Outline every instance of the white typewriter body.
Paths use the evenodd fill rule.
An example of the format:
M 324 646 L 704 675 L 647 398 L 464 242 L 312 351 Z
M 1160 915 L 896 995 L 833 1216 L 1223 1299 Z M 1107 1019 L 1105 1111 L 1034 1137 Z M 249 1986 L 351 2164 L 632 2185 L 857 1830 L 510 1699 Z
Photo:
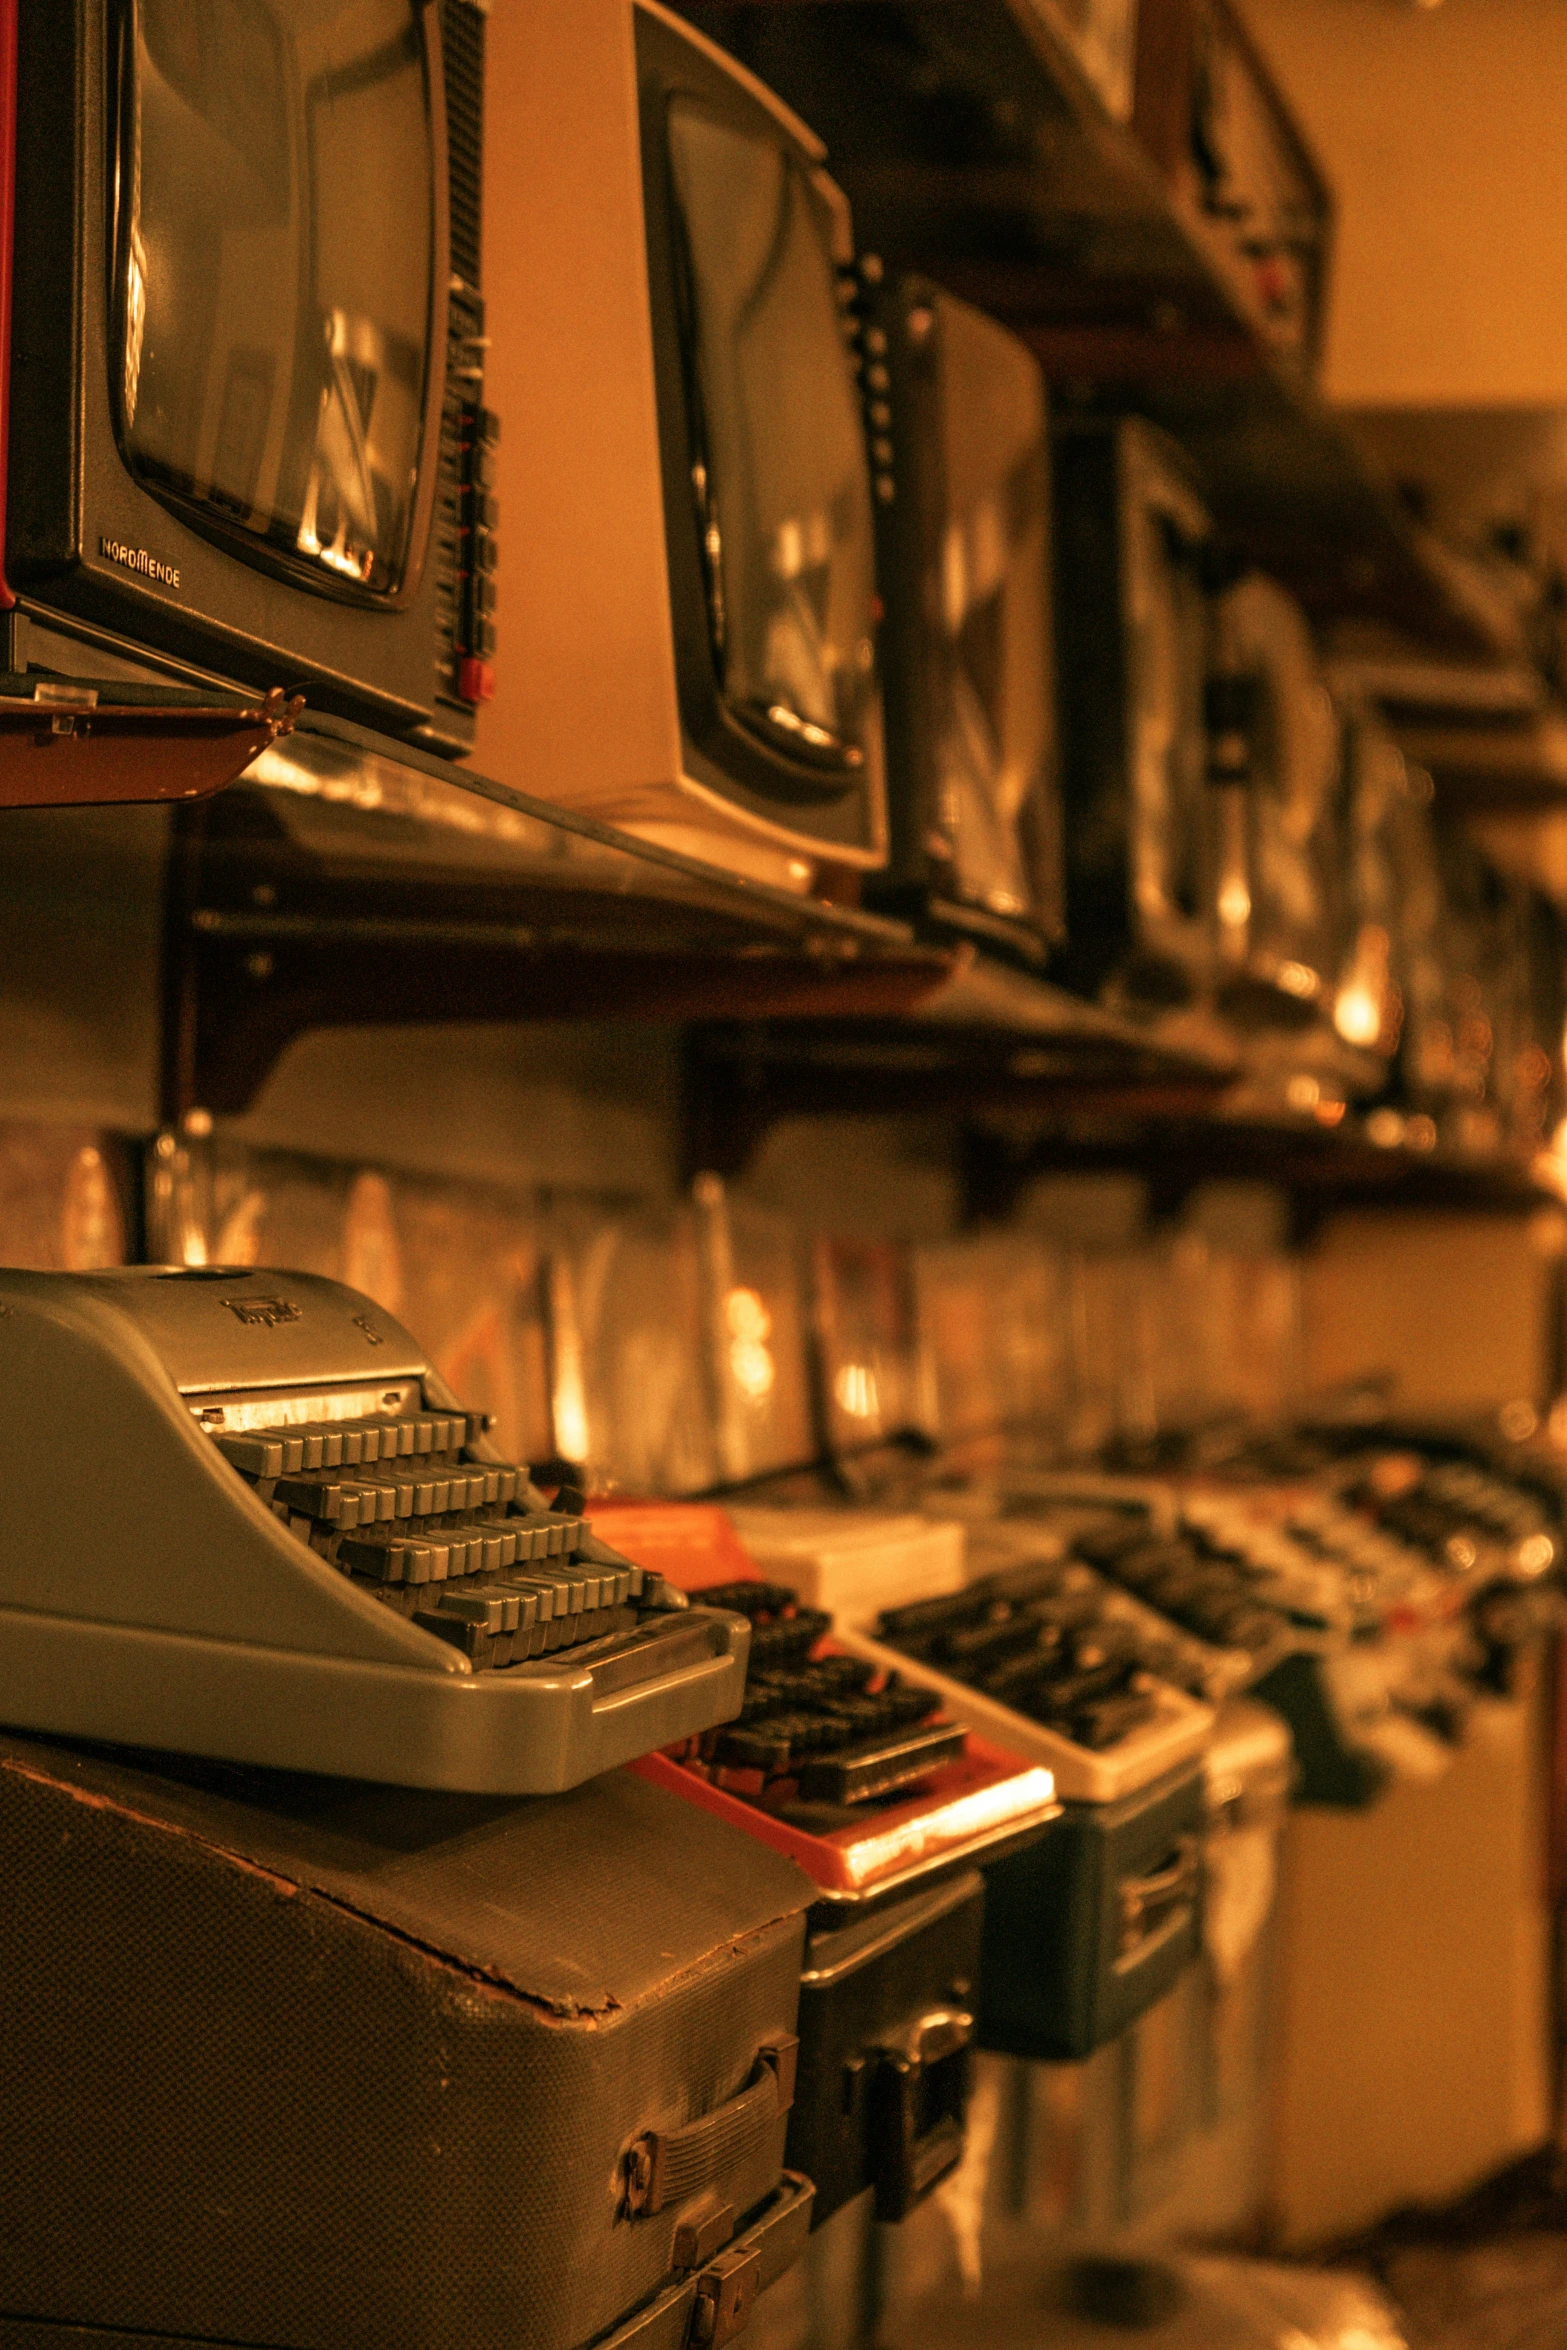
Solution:
M 718 1611 L 663 1609 L 664 1587 L 596 1540 L 580 1518 L 562 1525 L 522 1471 L 503 1465 L 404 1329 L 371 1301 L 327 1279 L 287 1273 L 143 1267 L 86 1275 L 0 1271 L 0 1719 L 20 1729 L 411 1786 L 511 1795 L 554 1791 L 734 1716 L 743 1693 L 750 1627 Z

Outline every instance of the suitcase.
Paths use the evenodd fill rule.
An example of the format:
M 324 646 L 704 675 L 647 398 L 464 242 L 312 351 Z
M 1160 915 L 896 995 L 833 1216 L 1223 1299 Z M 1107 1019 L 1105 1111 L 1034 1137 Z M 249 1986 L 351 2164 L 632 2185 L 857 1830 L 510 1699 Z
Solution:
M 1081 2059 L 1117 2036 L 1171 1989 L 1200 1948 L 1201 1836 L 1205 1810 L 1205 1778 L 1200 1760 L 1111 1802 L 1068 1802 L 1051 1835 L 1032 1851 L 1003 1860 L 988 1870 L 978 2034 L 980 2046 L 1019 2056 L 1059 2061 Z
M 807 1939 L 800 2008 L 800 2059 L 786 2150 L 789 2166 L 806 2172 L 817 2188 L 813 2224 L 818 2226 L 851 2199 L 870 2189 L 877 2221 L 898 2222 L 962 2159 L 981 1948 L 985 1879 L 975 1870 L 845 1921 L 822 1905 L 813 1914 Z
M 272 2350 L 571 2350 L 590 2341 L 622 2350 L 719 2350 L 805 2240 L 812 2188 L 784 2170 L 808 1881 L 781 1856 L 623 1770 L 547 1801 L 436 1795 L 0 1738 L 0 1867 L 8 1892 L 0 1943 L 0 2043 L 6 2050 L 0 2147 L 0 2344 L 24 2350 L 85 2339 L 244 2343 Z

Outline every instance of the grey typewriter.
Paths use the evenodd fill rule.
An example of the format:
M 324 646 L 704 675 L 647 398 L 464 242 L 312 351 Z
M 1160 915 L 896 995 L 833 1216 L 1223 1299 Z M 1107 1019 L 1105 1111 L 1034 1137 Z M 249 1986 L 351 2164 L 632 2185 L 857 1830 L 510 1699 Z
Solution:
M 737 1615 L 697 1607 L 597 1539 L 577 1509 L 550 1506 L 523 1469 L 502 1461 L 399 1324 L 367 1299 L 327 1279 L 288 1273 L 142 1267 L 84 1275 L 0 1271 L 0 1720 L 21 1729 L 409 1786 L 510 1795 L 555 1791 L 735 1716 L 743 1695 L 750 1627 Z

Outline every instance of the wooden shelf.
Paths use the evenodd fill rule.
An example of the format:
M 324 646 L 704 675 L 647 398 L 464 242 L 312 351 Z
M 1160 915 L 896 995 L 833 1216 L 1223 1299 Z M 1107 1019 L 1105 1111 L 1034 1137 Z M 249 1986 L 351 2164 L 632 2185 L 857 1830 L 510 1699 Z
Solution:
M 901 1018 L 750 1022 L 734 1019 L 696 1025 L 687 1037 L 685 1154 L 689 1171 L 739 1175 L 773 1124 L 791 1116 L 935 1114 L 971 1119 L 1052 1114 L 1091 1102 L 1099 1116 L 1141 1119 L 1204 1117 L 1234 1082 L 1240 1064 L 1234 1040 L 1217 1025 L 1176 1038 L 1154 1036 L 1036 979 L 975 958 Z
M 175 1123 L 194 1110 L 233 1113 L 247 1108 L 288 1042 L 308 1028 L 429 1022 L 893 1015 L 916 1005 L 948 979 L 954 958 L 918 943 L 906 925 L 745 881 L 335 720 L 307 718 L 287 744 L 267 753 L 228 793 L 178 812 L 166 903 L 164 1116 Z
M 1567 711 L 1553 705 L 1527 716 L 1493 721 L 1419 718 L 1395 720 L 1395 733 L 1406 756 L 1430 770 L 1443 803 L 1472 814 L 1528 812 L 1567 807 Z
M 1038 1122 L 1034 1128 L 970 1125 L 962 1145 L 965 1192 L 970 1214 L 980 1221 L 1004 1217 L 1029 1179 L 1052 1172 L 1134 1171 L 1145 1178 L 1154 1215 L 1175 1213 L 1194 1187 L 1217 1179 L 1263 1181 L 1290 1194 L 1297 1241 L 1334 1209 L 1376 1206 L 1516 1216 L 1563 1204 L 1567 1171 L 1553 1158 L 1507 1153 L 1466 1155 L 1396 1142 L 1380 1146 L 1352 1116 L 1331 1129 L 1309 1120 L 1235 1118 L 1220 1113 L 1199 1119 L 1105 1116 L 1090 1101 L 1070 1117 Z

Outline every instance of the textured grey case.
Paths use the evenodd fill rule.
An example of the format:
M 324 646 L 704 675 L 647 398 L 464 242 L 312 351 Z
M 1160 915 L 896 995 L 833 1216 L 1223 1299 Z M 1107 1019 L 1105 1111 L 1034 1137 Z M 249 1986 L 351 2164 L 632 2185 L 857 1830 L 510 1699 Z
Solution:
M 808 1881 L 780 1856 L 623 1771 L 557 1799 L 505 1803 L 232 1771 L 153 1771 L 110 1755 L 0 1737 L 0 2048 L 0 2318 L 45 2323 L 313 2350 L 571 2350 L 637 2313 L 651 2349 L 700 2290 L 704 2268 L 738 2228 L 770 2220 L 774 2269 L 808 2225 L 809 2195 L 780 2191 L 787 2112 L 761 2054 L 794 2034 Z M 675 2196 L 631 2217 L 628 2161 L 641 2140 L 723 2113 L 697 2144 L 667 2139 Z M 708 2232 L 698 2256 L 677 2267 L 678 2229 L 695 2213 Z
M 370 1388 L 417 1378 L 429 1407 L 458 1408 L 415 1341 L 368 1298 L 310 1275 L 138 1268 L 79 1275 L 0 1271 L 0 1713 L 16 1727 L 413 1786 L 503 1794 L 553 1792 L 735 1715 L 743 1689 L 750 1630 L 740 1619 L 701 1609 L 646 1619 L 635 1631 L 497 1671 L 475 1672 L 457 1650 L 362 1592 L 279 1523 L 196 1423 L 191 1406 L 235 1393 L 335 1382 Z

